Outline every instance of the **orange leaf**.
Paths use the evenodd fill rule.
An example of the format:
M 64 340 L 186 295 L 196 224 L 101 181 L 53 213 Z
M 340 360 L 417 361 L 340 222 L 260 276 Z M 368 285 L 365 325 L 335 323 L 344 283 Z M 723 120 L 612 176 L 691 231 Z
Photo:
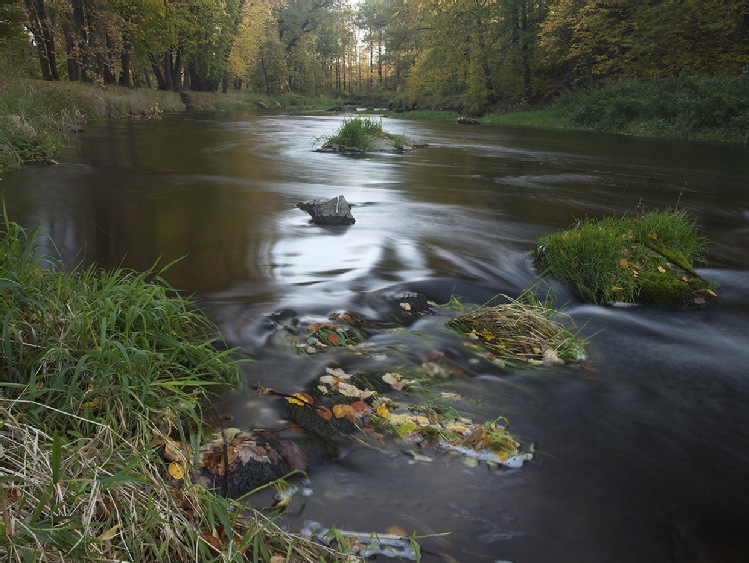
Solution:
M 402 528 L 396 525 L 392 525 L 386 528 L 386 533 L 389 534 L 401 537 L 407 537 L 408 535 L 406 531 Z
M 352 403 L 351 402 L 350 406 L 354 411 L 358 412 L 362 412 L 362 413 L 370 411 L 369 406 L 368 404 L 363 401 L 356 401 Z
M 327 341 L 333 344 L 338 344 L 340 340 L 339 336 L 334 333 L 332 333 L 328 335 L 327 334 L 326 339 Z
M 331 420 L 333 415 L 332 411 L 327 407 L 325 406 L 319 406 L 316 410 L 317 414 L 326 420 Z

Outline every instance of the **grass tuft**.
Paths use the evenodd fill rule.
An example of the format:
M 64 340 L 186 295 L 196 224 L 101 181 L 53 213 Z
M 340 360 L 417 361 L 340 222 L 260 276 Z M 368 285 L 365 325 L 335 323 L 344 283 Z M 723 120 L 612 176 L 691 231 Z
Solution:
M 529 292 L 525 292 L 520 298 L 514 299 L 504 296 L 508 299 L 507 303 L 494 306 L 483 306 L 448 321 L 447 326 L 451 329 L 466 335 L 490 353 L 484 356 L 502 365 L 524 362 L 534 365 L 543 365 L 547 366 L 577 361 L 586 358 L 584 342 L 562 324 L 563 314 L 551 308 L 550 304 L 542 303 L 535 299 Z
M 669 210 L 660 212 L 652 211 L 637 215 L 579 220 L 573 228 L 539 238 L 539 245 L 534 254 L 534 261 L 539 269 L 570 285 L 585 300 L 596 304 L 621 303 L 646 303 L 670 306 L 702 305 L 715 297 L 712 285 L 704 281 L 694 270 L 692 264 L 704 261 L 707 240 L 697 232 L 696 226 L 685 211 Z

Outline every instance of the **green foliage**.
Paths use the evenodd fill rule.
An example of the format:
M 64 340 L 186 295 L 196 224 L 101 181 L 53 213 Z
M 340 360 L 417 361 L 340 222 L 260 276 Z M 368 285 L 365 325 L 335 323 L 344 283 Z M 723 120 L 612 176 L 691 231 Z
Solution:
M 705 304 L 715 298 L 714 285 L 704 281 L 693 269 L 692 263 L 703 260 L 707 240 L 698 233 L 695 224 L 684 211 L 650 211 L 638 216 L 606 217 L 599 220 L 582 219 L 571 229 L 539 238 L 539 246 L 534 255 L 534 261 L 541 270 L 568 284 L 585 300 L 596 304 L 623 303 L 650 303 L 660 305 L 684 307 Z
M 736 76 L 694 76 L 690 75 L 646 81 L 632 80 L 613 82 L 599 89 L 567 93 L 561 98 L 555 108 L 555 112 L 568 118 L 573 125 L 608 131 L 645 134 L 650 133 L 684 138 L 689 137 L 726 140 L 745 144 L 749 143 L 749 72 Z

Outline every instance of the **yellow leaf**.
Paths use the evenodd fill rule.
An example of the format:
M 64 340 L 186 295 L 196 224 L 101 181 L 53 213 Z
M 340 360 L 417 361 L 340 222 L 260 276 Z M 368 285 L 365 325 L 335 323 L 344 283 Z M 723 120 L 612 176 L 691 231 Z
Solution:
M 390 414 L 386 405 L 385 404 L 381 404 L 376 410 L 376 414 L 381 417 L 387 419 L 390 415 Z
M 665 268 L 661 267 L 663 266 L 658 266 L 658 271 L 662 273 L 665 273 L 666 272 Z
M 286 401 L 294 405 L 304 406 L 306 404 L 312 404 L 313 400 L 311 396 L 306 393 L 296 393 L 292 396 L 285 397 Z
M 186 472 L 184 464 L 175 462 L 171 462 L 168 467 L 168 472 L 171 477 L 176 480 L 180 480 L 184 478 Z
M 707 289 L 709 290 L 706 290 L 708 294 L 714 297 L 717 297 L 717 295 L 713 290 Z
M 97 540 L 102 541 L 109 541 L 115 537 L 120 529 L 122 528 L 122 524 L 118 524 L 108 530 L 97 536 Z
M 629 264 L 628 260 L 624 258 L 622 258 L 619 262 L 622 267 L 627 268 Z
M 623 291 L 623 288 L 618 286 L 612 286 L 611 289 L 612 292 L 619 292 Z
M 99 403 L 99 399 L 98 397 L 91 401 L 84 402 L 81 406 L 86 409 L 94 408 L 98 407 Z
M 688 282 L 689 280 L 687 276 L 683 276 L 681 279 L 685 282 Z

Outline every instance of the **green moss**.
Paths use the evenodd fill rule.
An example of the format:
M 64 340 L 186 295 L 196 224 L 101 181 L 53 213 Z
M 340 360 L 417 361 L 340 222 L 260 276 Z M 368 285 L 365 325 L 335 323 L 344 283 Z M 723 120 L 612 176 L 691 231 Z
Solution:
M 698 233 L 696 226 L 684 211 L 648 212 L 637 216 L 607 217 L 597 220 L 586 219 L 579 221 L 572 229 L 539 238 L 539 245 L 533 255 L 535 265 L 541 270 L 570 285 L 584 300 L 599 304 L 619 302 L 648 304 L 672 307 L 686 307 L 703 305 L 715 299 L 714 285 L 706 281 L 697 274 L 692 265 L 695 261 L 702 261 L 707 240 Z

